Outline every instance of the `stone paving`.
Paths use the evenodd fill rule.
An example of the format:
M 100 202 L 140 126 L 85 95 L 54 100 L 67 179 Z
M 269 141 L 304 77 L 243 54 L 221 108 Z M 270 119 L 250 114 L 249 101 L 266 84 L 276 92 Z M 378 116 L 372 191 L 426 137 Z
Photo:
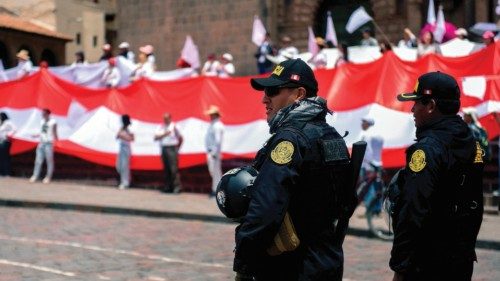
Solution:
M 78 185 L 69 183 L 57 182 L 48 185 L 38 184 L 28 184 L 26 179 L 4 178 L 0 180 L 0 203 L 4 205 L 9 202 L 31 202 L 30 208 L 0 207 L 0 280 L 150 280 L 154 281 L 177 280 L 232 280 L 233 275 L 231 268 L 235 224 L 225 223 L 213 200 L 202 194 L 165 195 L 152 190 L 129 189 L 121 191 L 113 188 Z M 345 244 L 345 280 L 390 280 L 392 274 L 387 266 L 391 243 L 365 237 L 367 222 L 359 217 L 363 210 L 359 210 L 353 217 L 351 224 L 357 235 L 348 235 Z M 500 280 L 500 238 L 498 234 L 500 227 L 500 216 L 486 215 L 479 239 L 482 244 L 478 249 L 478 260 L 473 280 Z M 99 206 L 103 210 L 110 206 L 114 208 L 154 211 L 159 214 L 175 214 L 161 218 L 74 211 L 85 210 L 85 206 Z M 65 210 L 53 210 L 48 203 L 64 204 Z M 179 214 L 190 214 L 189 220 Z

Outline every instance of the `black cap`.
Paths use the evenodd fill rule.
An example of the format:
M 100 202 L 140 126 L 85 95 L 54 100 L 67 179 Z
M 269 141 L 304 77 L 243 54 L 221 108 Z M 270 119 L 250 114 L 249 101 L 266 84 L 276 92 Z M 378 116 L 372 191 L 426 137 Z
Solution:
M 458 100 L 460 99 L 460 89 L 455 79 L 451 76 L 447 74 L 438 71 L 424 74 L 419 77 L 414 88 L 414 91 L 410 93 L 404 93 L 397 96 L 398 101 L 412 101 L 421 99 L 427 97 L 435 99 Z
M 278 87 L 287 84 L 291 83 L 301 85 L 310 90 L 317 91 L 318 87 L 317 81 L 311 68 L 305 62 L 300 59 L 291 59 L 282 62 L 275 67 L 271 75 L 267 78 L 255 78 L 251 79 L 251 85 L 255 90 L 262 91 L 266 88 L 271 87 Z

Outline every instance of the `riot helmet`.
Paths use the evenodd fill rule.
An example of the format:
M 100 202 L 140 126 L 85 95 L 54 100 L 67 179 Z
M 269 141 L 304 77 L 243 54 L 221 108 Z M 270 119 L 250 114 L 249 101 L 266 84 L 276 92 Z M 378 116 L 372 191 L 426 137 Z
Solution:
M 218 184 L 216 191 L 216 201 L 219 208 L 226 217 L 237 220 L 244 216 L 247 212 L 250 200 L 250 189 L 252 188 L 254 181 L 258 174 L 257 170 L 250 166 L 245 166 L 232 169 L 225 173 Z

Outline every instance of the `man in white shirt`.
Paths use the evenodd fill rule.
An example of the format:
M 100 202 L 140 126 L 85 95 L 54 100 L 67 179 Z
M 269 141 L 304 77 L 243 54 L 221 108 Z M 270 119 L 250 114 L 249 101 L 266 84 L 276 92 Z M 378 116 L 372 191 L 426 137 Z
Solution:
M 207 56 L 207 61 L 205 62 L 201 71 L 201 75 L 204 76 L 208 76 L 210 77 L 217 76 L 217 67 L 218 69 L 220 63 L 218 62 L 220 61 L 216 60 L 216 56 L 215 54 L 211 54 Z
M 210 198 L 211 197 L 215 196 L 215 192 L 218 184 L 222 176 L 221 159 L 221 149 L 224 131 L 224 126 L 220 120 L 220 114 L 219 110 L 217 106 L 211 105 L 205 114 L 210 116 L 211 122 L 207 131 L 205 138 L 205 145 L 207 153 L 207 163 L 209 172 L 212 178 L 212 190 L 210 194 Z
M 113 88 L 117 87 L 121 79 L 121 75 L 117 67 L 116 66 L 116 59 L 117 58 L 113 57 L 109 59 L 108 60 L 108 67 L 104 72 L 102 77 L 101 80 L 107 88 Z
M 178 170 L 178 151 L 184 139 L 177 128 L 175 123 L 171 121 L 171 113 L 165 113 L 163 117 L 164 123 L 157 128 L 154 139 L 159 142 L 160 146 L 162 163 L 163 163 L 166 184 L 162 192 L 171 193 L 179 193 L 182 188 L 180 180 L 180 176 Z
M 375 123 L 374 119 L 370 117 L 362 118 L 361 128 L 362 126 L 361 140 L 366 142 L 367 144 L 366 150 L 361 169 L 361 173 L 360 177 L 363 178 L 367 176 L 371 173 L 381 172 L 382 166 L 382 151 L 384 139 L 371 130 L 371 128 Z M 373 183 L 369 186 L 363 199 L 366 207 L 368 208 L 373 199 L 376 195 L 376 182 L 371 182 Z M 376 206 L 372 206 L 374 211 L 380 211 L 381 205 L 376 204 Z
M 282 44 L 282 48 L 278 51 L 278 55 L 280 58 L 280 60 L 294 59 L 298 57 L 299 53 L 298 49 L 294 46 L 292 45 L 292 41 L 291 37 L 287 36 L 283 36 L 281 40 Z
M 54 160 L 53 143 L 58 140 L 57 128 L 57 124 L 56 120 L 50 117 L 51 111 L 48 109 L 43 109 L 42 114 L 41 127 L 40 134 L 37 135 L 40 139 L 39 143 L 36 150 L 36 155 L 34 169 L 32 177 L 30 179 L 31 183 L 35 182 L 40 176 L 41 167 L 45 158 L 47 166 L 47 173 L 44 179 L 43 178 L 43 183 L 50 183 L 53 174 L 54 168 Z
M 224 53 L 221 58 L 220 64 L 218 65 L 217 72 L 219 77 L 223 78 L 227 78 L 232 76 L 235 72 L 235 68 L 232 62 L 233 61 L 233 57 L 232 55 L 228 53 Z
M 26 50 L 22 49 L 15 55 L 18 59 L 18 66 L 17 79 L 21 79 L 28 76 L 31 72 L 33 68 L 33 65 L 31 61 L 29 56 L 29 52 Z

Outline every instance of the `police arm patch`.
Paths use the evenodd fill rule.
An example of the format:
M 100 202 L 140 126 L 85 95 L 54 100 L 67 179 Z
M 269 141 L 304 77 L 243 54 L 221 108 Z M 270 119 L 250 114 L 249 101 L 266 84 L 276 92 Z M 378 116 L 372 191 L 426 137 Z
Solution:
M 271 152 L 271 159 L 277 164 L 283 165 L 288 163 L 291 162 L 294 151 L 294 147 L 292 143 L 289 141 L 281 141 L 281 142 L 277 144 L 273 150 Z
M 425 168 L 426 164 L 426 156 L 424 151 L 420 149 L 419 149 L 412 153 L 411 159 L 408 165 L 409 165 L 409 168 L 414 172 L 419 172 Z

